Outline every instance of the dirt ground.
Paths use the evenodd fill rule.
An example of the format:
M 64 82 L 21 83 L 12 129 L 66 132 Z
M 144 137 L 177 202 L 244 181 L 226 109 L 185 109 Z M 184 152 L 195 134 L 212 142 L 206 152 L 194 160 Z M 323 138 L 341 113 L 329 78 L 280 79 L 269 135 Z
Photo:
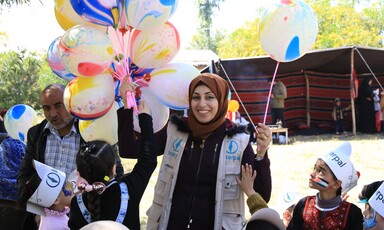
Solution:
M 384 179 L 383 161 L 384 147 L 384 136 L 381 134 L 370 135 L 364 134 L 358 134 L 357 136 L 349 135 L 335 135 L 323 134 L 325 135 L 307 136 L 293 136 L 289 138 L 289 144 L 275 144 L 270 147 L 269 156 L 271 162 L 272 184 L 272 194 L 269 206 L 278 210 L 281 208 L 281 194 L 287 184 L 292 185 L 297 188 L 298 192 L 303 196 L 315 194 L 317 190 L 311 190 L 308 185 L 309 174 L 313 168 L 317 158 L 325 154 L 345 141 L 349 141 L 352 146 L 352 154 L 351 159 L 355 167 L 361 174 L 358 184 L 355 188 L 350 191 L 348 201 L 357 204 L 360 208 L 364 208 L 358 201 L 357 197 L 363 185 L 370 183 L 374 181 Z M 153 191 L 156 181 L 161 160 L 158 156 L 158 166 L 152 177 L 143 197 L 141 203 L 140 209 L 142 222 L 145 223 L 147 218 L 145 214 L 152 201 L 153 195 Z M 135 160 L 123 160 L 123 164 L 126 172 L 131 170 Z M 247 214 L 247 217 L 251 216 Z

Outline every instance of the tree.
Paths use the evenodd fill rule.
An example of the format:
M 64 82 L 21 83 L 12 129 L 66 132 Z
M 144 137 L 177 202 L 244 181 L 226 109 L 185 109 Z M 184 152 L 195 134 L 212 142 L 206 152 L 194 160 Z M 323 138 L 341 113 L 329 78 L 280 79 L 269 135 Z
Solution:
M 41 55 L 34 53 L 29 53 L 25 50 L 16 51 L 12 51 L 0 53 L 0 108 L 9 108 L 16 104 L 25 104 L 29 105 L 36 110 L 40 108 L 39 98 L 41 90 L 49 83 L 61 82 L 65 81 L 55 77 L 46 61 L 42 59 Z
M 333 48 L 335 47 L 356 45 L 376 47 L 383 47 L 383 34 L 384 26 L 383 22 L 384 16 L 384 3 L 379 1 L 359 11 L 353 7 L 357 4 L 353 1 L 341 1 L 337 4 L 331 4 L 331 0 L 315 1 L 309 3 L 314 11 L 318 20 L 319 32 L 315 43 L 313 49 Z M 218 53 L 220 57 L 225 58 L 244 57 L 266 55 L 258 41 L 258 30 L 259 18 L 256 18 L 254 21 L 236 30 L 219 43 L 218 48 Z
M 10 7 L 13 5 L 17 5 L 28 4 L 30 3 L 30 0 L 0 0 L 0 6 L 5 6 L 9 8 Z
M 219 10 L 220 4 L 225 0 L 197 0 L 196 3 L 198 7 L 198 15 L 200 22 L 198 30 L 198 34 L 194 35 L 193 39 L 191 44 L 193 48 L 198 49 L 207 49 L 216 52 L 217 43 L 218 39 L 221 39 L 222 33 L 217 30 L 215 34 L 212 30 L 212 18 L 213 20 L 215 10 Z

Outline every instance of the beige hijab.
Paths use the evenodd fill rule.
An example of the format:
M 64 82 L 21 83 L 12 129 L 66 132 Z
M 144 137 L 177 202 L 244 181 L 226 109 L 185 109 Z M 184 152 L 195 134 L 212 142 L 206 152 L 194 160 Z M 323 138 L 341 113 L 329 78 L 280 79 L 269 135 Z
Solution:
M 189 105 L 191 109 L 191 102 L 193 93 L 197 86 L 202 85 L 206 85 L 213 93 L 216 97 L 218 101 L 218 111 L 214 118 L 209 122 L 204 124 L 199 122 L 194 115 L 190 108 L 188 116 L 188 122 L 189 126 L 192 131 L 192 135 L 204 139 L 208 136 L 215 130 L 224 122 L 228 107 L 228 99 L 229 87 L 227 81 L 215 74 L 209 73 L 204 73 L 199 75 L 190 82 L 189 89 Z

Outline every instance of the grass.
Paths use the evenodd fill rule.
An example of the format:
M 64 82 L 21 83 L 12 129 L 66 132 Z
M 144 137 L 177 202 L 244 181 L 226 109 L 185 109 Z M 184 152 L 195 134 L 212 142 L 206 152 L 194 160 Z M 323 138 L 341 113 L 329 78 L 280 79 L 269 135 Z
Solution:
M 356 136 L 346 135 L 342 136 L 330 135 L 304 136 L 295 136 L 290 138 L 288 145 L 272 145 L 269 150 L 269 157 L 271 162 L 272 184 L 272 194 L 269 206 L 279 211 L 281 207 L 281 202 L 280 195 L 287 183 L 294 185 L 303 197 L 309 195 L 315 194 L 317 190 L 311 190 L 308 186 L 309 175 L 315 163 L 317 158 L 325 154 L 329 151 L 335 148 L 344 141 L 350 141 L 353 152 L 351 158 L 356 170 L 360 171 L 361 175 L 357 186 L 349 192 L 348 201 L 357 205 L 358 207 L 363 208 L 363 204 L 357 203 L 357 197 L 363 186 L 374 181 L 384 179 L 383 170 L 384 138 L 382 134 L 371 135 L 359 134 Z M 142 199 L 140 207 L 140 213 L 142 224 L 146 223 L 147 217 L 145 213 L 152 203 L 153 193 L 162 157 L 158 158 L 158 166 L 153 174 Z M 123 164 L 126 172 L 130 171 L 137 160 L 123 159 Z M 246 217 L 249 218 L 248 208 Z

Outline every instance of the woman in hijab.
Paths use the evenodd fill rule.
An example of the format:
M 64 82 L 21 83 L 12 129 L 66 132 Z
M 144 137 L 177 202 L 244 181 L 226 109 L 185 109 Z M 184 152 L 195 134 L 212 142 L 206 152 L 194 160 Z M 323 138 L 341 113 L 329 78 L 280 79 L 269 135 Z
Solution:
M 158 156 L 163 154 L 163 158 L 155 188 L 153 203 L 147 212 L 148 218 L 147 229 L 241 229 L 245 224 L 244 214 L 245 210 L 243 193 L 236 181 L 236 176 L 241 174 L 241 165 L 250 164 L 257 172 L 254 187 L 266 201 L 269 201 L 271 192 L 271 179 L 270 164 L 267 154 L 267 150 L 271 142 L 271 133 L 268 127 L 258 123 L 257 153 L 256 156 L 249 142 L 249 136 L 246 132 L 246 127 L 238 127 L 231 121 L 225 118 L 227 112 L 229 87 L 227 82 L 217 75 L 204 72 L 191 81 L 189 88 L 189 112 L 188 117 L 172 117 L 168 123 L 167 128 L 157 133 L 156 142 Z M 120 109 L 118 113 L 119 125 L 119 148 L 121 157 L 136 158 L 136 152 L 140 137 L 135 135 L 128 109 Z M 125 95 L 124 84 L 120 88 L 120 94 Z
M 366 77 L 363 81 L 359 88 L 358 92 L 359 112 L 359 127 L 361 132 L 364 133 L 374 133 L 376 132 L 375 123 L 375 113 L 374 108 L 373 91 L 371 86 L 372 82 L 372 78 L 370 77 Z

